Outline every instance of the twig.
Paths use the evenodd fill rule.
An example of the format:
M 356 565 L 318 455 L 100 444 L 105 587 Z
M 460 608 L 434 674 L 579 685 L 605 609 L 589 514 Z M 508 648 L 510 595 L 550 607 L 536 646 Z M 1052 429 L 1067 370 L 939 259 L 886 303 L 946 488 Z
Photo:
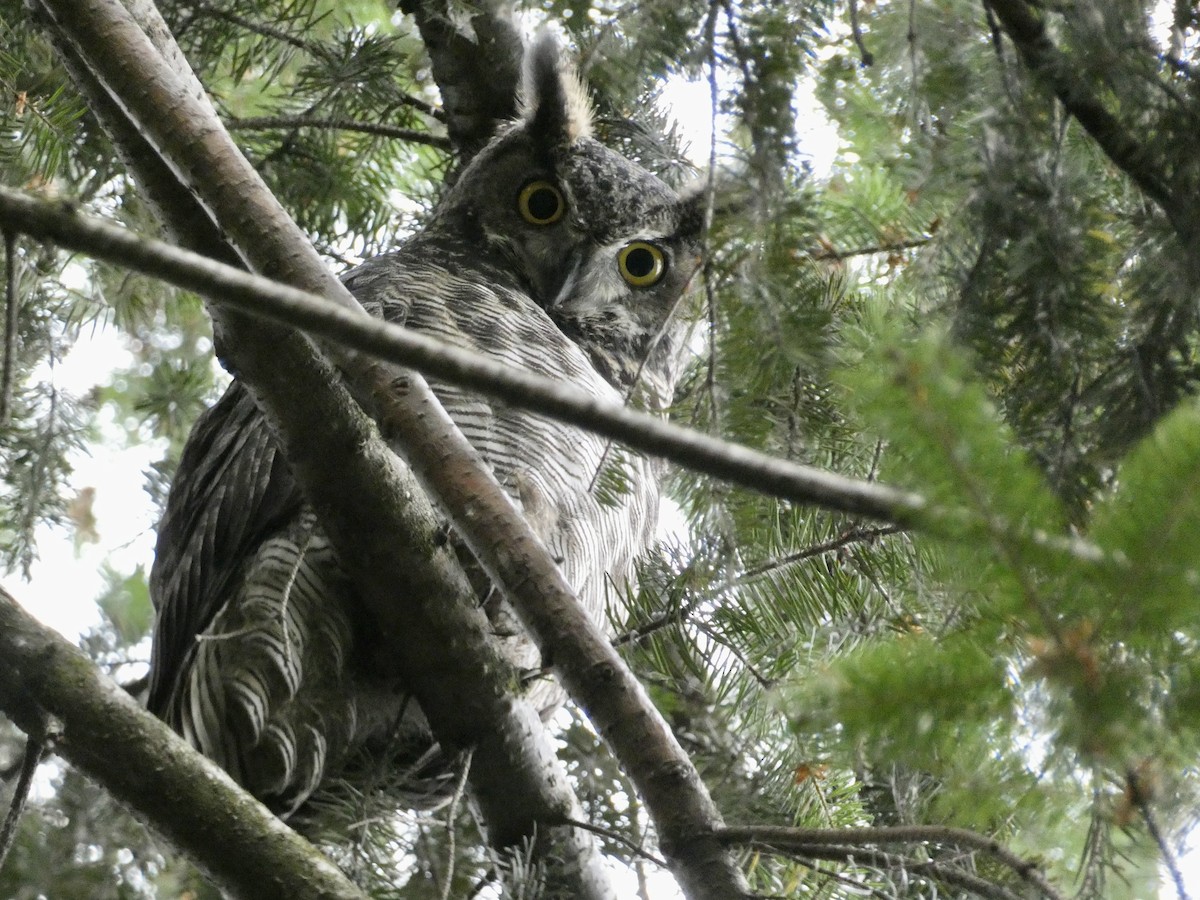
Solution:
M 319 44 L 304 40 L 274 25 L 256 21 L 237 14 L 231 11 L 202 3 L 194 12 L 192 18 L 210 17 L 230 23 L 252 33 L 284 43 L 318 58 L 328 59 L 329 55 L 326 49 Z
M 480 878 L 467 896 L 465 900 L 473 900 L 488 886 L 498 881 L 498 875 L 494 867 L 485 872 Z
M 18 825 L 32 786 L 33 779 L 44 754 L 47 744 L 47 736 L 44 718 L 37 727 L 30 730 L 27 737 L 21 760 L 19 775 L 14 787 L 8 811 L 0 831 L 0 869 L 1 871 L 15 840 Z
M 414 700 L 410 692 L 403 697 L 399 704 L 388 732 L 387 745 L 385 751 L 379 754 L 358 796 L 355 821 L 350 826 L 356 836 L 353 846 L 356 864 L 369 859 L 367 847 L 372 826 L 375 819 L 370 808 L 371 801 L 379 786 L 387 776 L 391 767 L 388 762 L 396 758 L 402 722 Z
M 865 44 L 860 23 L 857 0 L 849 0 L 849 11 L 853 40 L 860 54 L 861 62 L 864 67 L 870 67 L 874 62 L 874 57 Z
M 1174 884 L 1179 900 L 1189 900 L 1189 895 L 1175 856 L 1160 829 L 1151 807 L 1149 793 L 1142 777 L 1137 770 L 1130 768 L 1126 774 L 1126 779 L 1128 795 L 1140 813 L 1152 838 L 1157 846 Z
M 852 866 L 867 866 L 877 869 L 883 875 L 885 869 L 899 870 L 909 875 L 917 874 L 965 888 L 975 895 L 992 900 L 1021 900 L 1015 894 L 1001 885 L 965 871 L 959 867 L 933 861 L 918 860 L 905 855 L 852 845 L 834 844 L 816 846 L 808 849 L 790 848 L 784 849 L 768 844 L 761 849 L 798 859 L 806 866 L 808 858 L 839 862 Z
M 712 641 L 728 650 L 759 685 L 763 690 L 770 690 L 778 683 L 778 679 L 773 679 L 761 673 L 755 665 L 748 659 L 744 653 L 727 638 L 709 625 L 705 624 L 699 624 L 699 631 L 709 637 Z
M 568 819 L 563 820 L 564 824 L 570 825 L 608 839 L 625 847 L 638 857 L 649 861 L 665 869 L 668 868 L 668 863 L 663 859 L 644 849 L 623 835 L 606 828 L 583 821 Z
M 719 91 L 715 39 L 715 28 L 720 0 L 712 0 L 705 24 L 705 38 L 708 51 L 708 79 L 710 99 L 710 142 L 702 239 L 703 276 L 706 314 L 708 325 L 705 384 L 710 406 L 709 431 L 715 434 L 721 434 L 721 414 L 717 396 L 716 380 L 718 321 L 715 293 L 713 255 L 711 251 L 711 228 L 714 214 L 715 176 L 717 159 Z
M 930 862 L 911 861 L 907 865 L 908 872 L 923 873 L 929 876 L 966 889 L 976 895 L 993 900 L 1021 900 L 1016 894 L 1001 885 L 978 876 L 957 867 Z
M 747 61 L 747 54 L 745 46 L 740 37 L 734 6 L 731 0 L 719 0 L 725 13 L 729 39 L 734 49 L 734 54 L 743 78 L 744 86 L 750 91 L 754 81 L 753 74 Z
M 860 542 L 871 541 L 884 536 L 901 533 L 905 530 L 901 526 L 890 525 L 876 528 L 854 528 L 837 537 L 826 542 L 808 547 L 785 556 L 767 560 L 745 570 L 737 577 L 739 582 L 745 581 L 776 569 L 781 568 Z
M 1060 895 L 1041 874 L 1034 862 L 1021 858 L 993 838 L 969 830 L 947 826 L 924 825 L 851 828 L 808 829 L 777 826 L 728 826 L 718 830 L 717 839 L 725 844 L 755 844 L 806 852 L 838 845 L 933 843 L 954 845 L 986 853 L 1053 900 L 1061 900 Z
M 825 247 L 807 254 L 810 259 L 821 261 L 831 260 L 840 261 L 853 257 L 886 253 L 896 253 L 928 245 L 932 241 L 930 237 L 924 236 L 918 238 L 904 239 L 892 243 L 869 245 L 844 251 L 837 250 L 834 246 Z
M 451 146 L 448 138 L 417 129 L 404 128 L 383 123 L 365 122 L 352 119 L 297 115 L 293 116 L 268 116 L 224 119 L 226 127 L 230 132 L 293 128 L 315 128 L 358 132 L 423 144 L 449 151 Z
M 456 832 L 455 823 L 459 805 L 464 794 L 472 758 L 472 751 L 469 747 L 463 754 L 464 758 L 461 765 L 461 770 L 446 814 L 447 836 L 447 864 L 445 876 L 441 891 L 441 900 L 448 900 L 453 884 L 456 859 Z
M 919 63 L 919 58 L 917 42 L 916 19 L 916 0 L 909 0 L 908 19 L 908 27 L 906 35 L 906 42 L 909 56 L 910 74 L 910 82 L 914 95 L 918 89 Z
M 1102 896 L 1105 864 L 1104 852 L 1110 845 L 1107 839 L 1107 833 L 1110 826 L 1109 816 L 1100 812 L 1101 792 L 1098 782 L 1093 782 L 1092 809 L 1088 829 L 1080 855 L 1078 867 L 1079 872 L 1077 897 Z
M 2 369 L 0 373 L 0 426 L 8 425 L 12 413 L 13 373 L 15 362 L 19 307 L 18 300 L 17 256 L 15 245 L 16 234 L 6 229 L 3 232 L 5 263 L 5 322 Z
M 670 611 L 658 614 L 643 624 L 635 626 L 612 640 L 613 646 L 618 648 L 628 643 L 640 642 L 657 631 L 674 624 L 683 624 L 694 610 L 707 598 L 702 596 Z
M 640 846 L 644 837 L 644 832 L 642 820 L 642 812 L 636 790 L 630 789 L 627 792 L 629 798 L 628 817 L 634 843 Z M 634 860 L 634 868 L 638 884 L 638 900 L 652 900 L 646 866 L 646 860 L 637 855 Z
M 880 439 L 876 441 L 869 470 L 868 469 L 867 480 L 871 482 L 876 480 L 884 446 L 884 440 Z
M 872 896 L 884 900 L 894 900 L 896 894 L 882 891 L 833 870 L 826 868 L 808 860 L 803 860 L 802 864 L 809 869 L 819 875 L 852 888 L 857 892 L 867 891 Z

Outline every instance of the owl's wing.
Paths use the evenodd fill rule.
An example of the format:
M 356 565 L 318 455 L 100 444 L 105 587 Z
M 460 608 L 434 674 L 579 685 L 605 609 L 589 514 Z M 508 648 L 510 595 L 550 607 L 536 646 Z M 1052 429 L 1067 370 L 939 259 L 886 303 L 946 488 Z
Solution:
M 196 641 L 240 587 L 260 545 L 296 518 L 303 506 L 303 496 L 268 425 L 247 389 L 235 380 L 218 403 L 200 417 L 187 441 L 160 525 L 150 583 L 157 614 L 148 701 L 150 711 L 165 715 L 194 657 Z M 402 323 L 407 319 L 409 271 L 386 256 L 368 262 L 346 274 L 345 281 L 364 301 L 372 313 Z
M 436 286 L 428 283 L 429 266 L 420 262 L 416 255 L 404 249 L 367 260 L 344 274 L 341 280 L 370 314 L 400 325 L 407 325 L 412 310 L 414 290 L 436 291 Z M 423 277 L 427 282 L 421 285 Z
M 299 513 L 304 500 L 265 420 L 248 391 L 235 380 L 218 403 L 200 416 L 186 444 L 159 531 L 150 582 L 157 613 L 148 706 L 155 714 L 164 715 L 195 652 L 196 640 L 243 581 L 246 565 L 262 542 Z

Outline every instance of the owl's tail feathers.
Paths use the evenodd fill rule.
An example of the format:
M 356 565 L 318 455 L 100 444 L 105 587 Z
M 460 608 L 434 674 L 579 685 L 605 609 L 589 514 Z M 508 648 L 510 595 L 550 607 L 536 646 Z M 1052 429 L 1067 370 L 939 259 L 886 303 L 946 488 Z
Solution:
M 455 763 L 441 752 L 417 703 L 396 687 L 367 680 L 344 662 L 353 658 L 351 629 L 336 626 L 326 605 L 315 647 L 294 637 L 305 632 L 303 615 L 292 616 L 291 672 L 286 675 L 269 646 L 262 633 L 224 633 L 217 647 L 226 664 L 216 665 L 212 653 L 198 652 L 187 688 L 192 701 L 181 705 L 177 727 L 194 746 L 226 769 L 234 779 L 284 819 L 313 822 L 332 809 L 354 807 L 356 817 L 386 809 L 434 809 L 448 802 L 458 779 Z
M 283 818 L 290 818 L 326 789 L 390 796 L 390 807 L 431 808 L 444 803 L 452 795 L 456 769 L 438 750 L 422 711 L 399 687 L 367 676 L 357 664 L 352 588 L 320 532 L 304 521 L 263 543 L 252 560 L 237 594 L 221 609 L 196 643 L 184 678 L 164 717 L 191 743 Z

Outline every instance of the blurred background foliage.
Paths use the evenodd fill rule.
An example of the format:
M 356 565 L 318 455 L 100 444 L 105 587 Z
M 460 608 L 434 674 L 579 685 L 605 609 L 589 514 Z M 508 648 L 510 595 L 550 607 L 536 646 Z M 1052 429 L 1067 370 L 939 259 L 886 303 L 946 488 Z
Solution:
M 793 505 L 674 470 L 669 487 L 682 519 L 651 560 L 618 641 L 696 760 L 728 822 L 810 826 L 941 824 L 978 829 L 1043 865 L 1065 896 L 1149 898 L 1196 820 L 1200 695 L 1200 410 L 1195 401 L 1200 272 L 1195 246 L 1030 76 L 987 5 L 971 0 L 736 2 L 550 0 L 517 4 L 527 23 L 558 22 L 592 87 L 601 136 L 675 181 L 693 180 L 713 156 L 702 137 L 686 153 L 679 117 L 717 135 L 718 199 L 704 286 L 695 303 L 694 360 L 672 414 L 679 421 L 801 463 L 908 487 L 970 515 L 959 528 L 934 519 L 910 531 Z M 412 24 L 384 1 L 169 0 L 161 9 L 247 155 L 336 269 L 383 250 L 421 223 L 450 164 L 427 59 Z M 189 424 L 224 382 L 198 300 L 118 269 L 18 239 L 13 248 L 20 302 L 8 420 L 0 424 L 0 559 L 18 596 L 45 522 L 88 536 L 90 497 L 71 482 L 72 461 L 100 441 L 155 442 L 159 458 L 146 474 L 149 501 L 160 505 Z M 1144 163 L 1189 197 L 1200 187 L 1198 17 L 1190 3 L 1061 3 L 1045 15 L 1050 39 L 1125 131 L 1142 143 Z M 66 197 L 146 234 L 157 226 L 20 1 L 0 0 L 0 174 L 6 184 Z M 47 762 L 0 888 L 11 897 L 215 897 L 202 879 L 75 772 Z M 330 836 L 329 850 L 379 897 L 469 896 L 498 863 L 483 856 L 466 809 L 456 814 L 365 818 L 353 832 Z M 852 864 L 745 853 L 754 888 L 768 896 L 969 896 L 918 844 Z M 562 714 L 562 748 L 592 821 L 649 848 L 654 834 L 626 779 L 576 713 Z M 136 571 L 107 570 L 101 625 L 84 639 L 98 663 L 128 682 L 145 669 L 150 613 L 144 562 Z M 80 397 L 56 386 L 55 364 L 98 328 L 116 329 L 130 354 Z M 671 896 L 648 862 L 616 840 L 605 844 L 645 897 Z M 1014 873 L 968 854 L 952 864 L 1002 891 L 1022 892 Z M 14 771 L 22 740 L 10 727 L 0 734 L 1 761 Z M 120 437 L 97 428 L 101 417 L 123 424 Z

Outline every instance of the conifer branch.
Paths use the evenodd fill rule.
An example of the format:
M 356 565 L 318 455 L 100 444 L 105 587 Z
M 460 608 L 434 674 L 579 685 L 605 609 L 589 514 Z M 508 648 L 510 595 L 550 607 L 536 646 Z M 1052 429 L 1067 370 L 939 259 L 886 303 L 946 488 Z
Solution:
M 925 825 L 905 825 L 855 828 L 804 829 L 781 826 L 727 826 L 718 833 L 719 839 L 726 844 L 762 846 L 804 853 L 818 851 L 823 848 L 842 847 L 860 848 L 864 845 L 924 844 L 929 843 L 944 844 L 985 853 L 1010 870 L 1051 900 L 1061 900 L 1061 896 L 1046 880 L 1035 863 L 1019 857 L 995 839 L 969 830 L 947 826 Z M 848 852 L 844 849 L 837 852 L 841 858 Z
M 584 821 L 568 820 L 567 824 L 585 830 L 619 844 L 623 846 L 637 857 L 651 862 L 665 869 L 669 866 L 665 860 L 646 850 L 641 846 L 623 835 L 610 829 Z
M 929 245 L 931 237 L 922 237 L 900 240 L 891 243 L 867 245 L 846 250 L 839 250 L 831 244 L 824 245 L 819 249 L 809 251 L 808 256 L 812 259 L 822 261 L 834 260 L 840 261 L 859 256 L 874 255 L 884 253 L 893 254 Z
M 257 130 L 309 128 L 358 132 L 426 145 L 449 151 L 451 147 L 448 138 L 417 129 L 404 128 L 381 123 L 357 121 L 352 119 L 300 115 L 296 116 L 269 116 L 224 119 L 226 127 L 230 132 Z
M 35 729 L 28 733 L 18 765 L 19 769 L 7 812 L 0 830 L 0 870 L 1 872 L 15 841 L 21 817 L 27 803 L 36 773 L 47 747 L 47 734 L 46 723 L 43 718 Z
M 1112 114 L 1090 85 L 1081 78 L 1065 54 L 1056 47 L 1047 32 L 1043 13 L 1025 0 L 985 0 L 986 7 L 991 10 L 1013 43 L 1026 66 L 1050 89 L 1070 115 L 1075 118 L 1113 163 L 1131 179 L 1167 216 L 1186 246 L 1193 247 L 1198 235 L 1189 215 L 1194 198 L 1177 196 L 1167 175 L 1146 144 L 1141 141 Z
M 201 4 L 191 14 L 189 21 L 203 17 L 207 17 L 222 20 L 250 32 L 296 48 L 314 58 L 328 63 L 335 59 L 326 47 L 319 43 L 306 40 L 286 30 L 269 23 L 253 20 L 232 11 L 207 4 Z M 440 121 L 444 121 L 445 115 L 444 111 L 417 97 L 407 94 L 400 94 L 397 99 L 400 104 L 411 108 Z

